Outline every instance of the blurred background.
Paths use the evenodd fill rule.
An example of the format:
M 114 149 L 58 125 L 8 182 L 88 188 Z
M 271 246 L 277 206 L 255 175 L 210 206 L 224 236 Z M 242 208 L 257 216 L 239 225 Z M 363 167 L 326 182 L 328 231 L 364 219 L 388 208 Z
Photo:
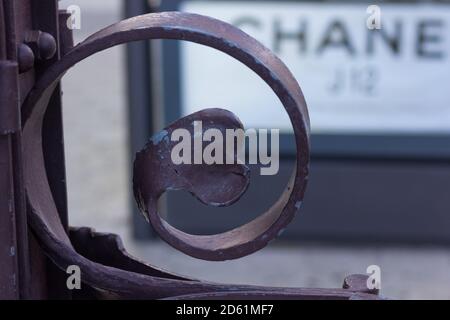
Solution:
M 177 10 L 208 15 L 238 26 L 275 52 L 293 72 L 303 90 L 310 113 L 312 128 L 312 154 L 310 179 L 303 207 L 281 238 L 255 254 L 234 261 L 208 262 L 195 259 L 178 252 L 160 240 L 137 210 L 131 195 L 131 165 L 135 152 L 143 147 L 150 136 L 175 119 L 204 108 L 219 107 L 233 111 L 248 128 L 279 128 L 281 133 L 280 173 L 275 176 L 259 176 L 254 170 L 248 191 L 239 202 L 229 208 L 211 208 L 203 205 L 190 195 L 180 192 L 169 193 L 161 203 L 161 211 L 170 223 L 187 232 L 198 234 L 217 233 L 239 225 L 260 214 L 276 200 L 286 183 L 295 160 L 291 124 L 279 101 L 263 81 L 228 56 L 198 45 L 171 41 L 141 42 L 113 48 L 84 60 L 63 78 L 64 117 L 70 222 L 71 226 L 90 226 L 99 231 L 116 233 L 121 236 L 128 251 L 150 263 L 170 271 L 212 281 L 298 287 L 340 287 L 345 275 L 365 272 L 369 265 L 378 265 L 381 269 L 381 293 L 387 297 L 403 299 L 450 299 L 450 94 L 448 90 L 450 39 L 450 1 L 384 1 L 379 3 L 363 1 L 229 1 L 61 0 L 60 8 L 80 8 L 80 28 L 73 31 L 76 44 L 98 30 L 126 17 L 153 11 Z M 376 11 L 366 9 L 371 5 L 379 5 L 381 29 L 370 30 L 366 22 Z

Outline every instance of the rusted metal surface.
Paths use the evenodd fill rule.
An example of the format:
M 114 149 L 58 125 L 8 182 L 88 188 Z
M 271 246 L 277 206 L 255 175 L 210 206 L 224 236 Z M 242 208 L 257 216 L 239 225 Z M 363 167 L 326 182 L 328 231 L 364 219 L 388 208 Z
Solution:
M 227 129 L 243 129 L 243 125 L 235 115 L 228 111 L 221 109 L 206 109 L 180 119 L 154 136 L 142 151 L 137 153 L 134 165 L 134 176 L 133 181 L 135 197 L 139 207 L 162 238 L 177 249 L 196 257 L 211 260 L 224 260 L 236 255 L 239 245 L 236 241 L 240 234 L 250 234 L 250 230 L 233 231 L 226 234 L 214 236 L 202 236 L 188 235 L 168 225 L 157 212 L 157 205 L 159 197 L 167 190 L 184 190 L 188 191 L 204 204 L 212 206 L 225 206 L 230 205 L 237 201 L 246 191 L 250 181 L 250 170 L 246 165 L 237 163 L 237 154 L 235 145 L 233 164 L 226 164 L 225 153 L 223 155 L 222 164 L 210 165 L 204 163 L 200 165 L 184 164 L 175 165 L 171 158 L 171 152 L 175 144 L 170 138 L 174 130 L 182 128 L 186 129 L 191 133 L 192 141 L 191 146 L 194 147 L 194 135 L 192 123 L 196 121 L 203 121 L 202 130 L 217 129 L 224 135 Z M 224 150 L 226 141 L 222 141 Z
M 0 62 L 0 86 L 1 90 L 0 99 L 0 135 L 8 135 L 16 132 L 20 127 L 20 120 L 18 106 L 19 105 L 17 87 L 18 89 L 17 68 L 18 70 L 17 63 L 12 61 L 4 60 Z
M 55 38 L 50 34 L 46 32 L 39 30 L 32 30 L 26 34 L 26 37 L 24 43 L 30 47 L 34 54 L 35 59 L 42 60 L 49 60 L 54 57 L 57 50 L 57 44 Z
M 0 135 L 0 299 L 15 299 L 19 298 L 18 276 L 18 269 L 16 253 L 17 247 L 15 221 L 14 200 L 13 179 L 12 175 L 13 167 L 11 156 L 11 141 L 10 137 L 4 135 Z
M 154 277 L 178 280 L 185 285 L 190 282 L 202 285 L 201 281 L 166 272 L 131 256 L 124 248 L 120 239 L 117 235 L 105 233 L 97 233 L 93 229 L 82 227 L 84 228 L 71 228 L 70 233 L 71 242 L 78 253 L 91 260 L 104 265 L 135 273 Z M 304 288 L 298 289 L 276 288 L 266 288 L 254 286 L 224 285 L 218 290 L 212 290 L 205 282 L 204 292 L 184 295 L 177 295 L 177 290 L 173 289 L 173 295 L 165 299 L 172 300 L 194 300 L 237 299 L 241 300 L 262 299 L 361 299 L 367 300 L 379 298 L 360 285 L 349 287 L 345 285 L 343 289 L 318 289 Z M 117 295 L 108 291 L 98 290 L 88 287 L 88 289 L 92 298 L 106 299 L 117 298 Z M 353 275 L 346 278 L 345 283 L 349 279 L 358 279 L 360 284 L 367 279 L 367 275 Z
M 367 280 L 368 282 L 369 277 L 368 275 L 354 274 L 356 275 L 351 275 L 345 278 L 344 281 L 343 288 L 346 289 L 350 289 L 361 292 L 366 293 L 373 294 L 377 295 L 379 293 L 379 289 L 373 288 L 375 289 L 369 289 L 367 285 Z
M 198 294 L 178 296 L 166 299 L 164 300 L 379 300 L 379 297 L 375 295 L 362 292 L 340 289 L 301 288 L 295 290 L 292 292 L 288 289 L 281 293 L 274 291 L 254 290 L 250 290 L 242 292 L 237 291 L 221 292 L 210 292 Z
M 108 233 L 100 233 L 90 228 L 84 227 L 78 228 L 70 228 L 70 237 L 72 244 L 78 253 L 91 260 L 102 264 L 120 269 L 156 277 L 167 278 L 182 280 L 191 280 L 185 277 L 168 273 L 162 270 L 150 265 L 131 256 L 125 249 L 119 236 Z
M 67 200 L 64 146 L 63 121 L 62 100 L 63 99 L 59 83 L 51 98 L 44 118 L 42 135 L 45 167 L 50 187 L 63 227 L 68 233 L 68 223 Z M 37 43 L 37 49 L 39 53 L 36 60 L 36 71 L 39 77 L 54 63 L 60 59 L 60 52 L 67 52 L 72 46 L 70 39 L 67 35 L 67 28 L 60 27 L 67 22 L 62 15 L 62 21 L 60 21 L 60 14 L 57 0 L 32 1 L 32 11 L 35 18 L 33 26 L 38 32 L 34 31 L 30 33 L 40 34 Z M 70 290 L 68 290 L 65 281 L 68 275 L 63 271 L 59 270 L 51 261 L 47 261 L 46 265 L 48 293 L 48 297 L 54 299 L 68 299 L 72 296 Z M 26 36 L 29 38 L 30 31 Z M 57 46 L 52 46 L 54 42 Z M 64 37 L 64 41 L 60 40 Z
M 25 106 L 24 117 L 25 121 L 24 132 L 28 137 L 32 122 L 38 124 L 38 115 L 43 113 L 48 102 L 48 96 L 65 71 L 79 61 L 94 53 L 115 45 L 133 40 L 162 38 L 186 40 L 200 43 L 220 50 L 232 56 L 245 64 L 267 82 L 278 96 L 285 107 L 293 124 L 297 148 L 297 165 L 285 192 L 271 209 L 250 223 L 227 233 L 206 238 L 200 238 L 188 235 L 177 230 L 162 221 L 158 222 L 157 215 L 149 215 L 154 226 L 162 237 L 177 248 L 196 257 L 212 260 L 221 260 L 237 258 L 255 251 L 263 247 L 281 231 L 286 227 L 301 204 L 308 176 L 309 145 L 309 121 L 305 102 L 299 86 L 289 71 L 277 57 L 255 40 L 235 27 L 216 20 L 197 15 L 174 13 L 164 13 L 160 14 L 152 14 L 126 20 L 107 28 L 92 36 L 69 52 L 62 60 L 51 67 L 47 73 L 43 75 Z M 46 192 L 41 187 L 38 195 L 32 195 L 37 200 L 43 201 Z M 49 201 L 45 201 L 47 207 Z
M 24 271 L 27 265 L 21 250 L 26 238 L 23 233 L 24 213 L 21 203 L 20 159 L 18 153 L 20 146 L 20 126 L 18 90 L 18 66 L 15 58 L 14 43 L 10 40 L 14 32 L 11 17 L 9 16 L 12 11 L 12 3 L 0 0 L 0 299 L 17 299 L 24 296 L 20 283 L 25 277 Z
M 164 176 L 168 171 L 160 170 L 161 174 L 154 184 L 148 175 L 156 174 L 153 167 L 161 164 L 154 154 L 159 148 L 150 146 L 146 149 L 136 163 L 135 176 L 135 191 L 139 196 L 140 204 L 162 237 L 172 245 L 191 255 L 212 260 L 219 260 L 235 258 L 254 252 L 262 247 L 289 223 L 300 203 L 306 186 L 309 145 L 308 131 L 309 127 L 306 105 L 297 83 L 284 65 L 270 52 L 244 33 L 227 24 L 198 15 L 174 13 L 162 13 L 143 16 L 127 20 L 102 30 L 71 50 L 42 76 L 25 103 L 23 122 L 24 150 L 27 155 L 24 164 L 28 200 L 31 208 L 30 221 L 44 248 L 52 260 L 62 269 L 73 263 L 81 267 L 84 283 L 110 297 L 133 298 L 159 298 L 203 294 L 212 292 L 223 297 L 261 297 L 265 296 L 297 298 L 327 296 L 337 298 L 350 298 L 355 292 L 345 289 L 337 289 L 333 291 L 310 291 L 304 289 L 265 288 L 250 286 L 234 286 L 203 282 L 178 277 L 131 259 L 116 241 L 106 236 L 79 236 L 83 229 L 72 233 L 72 241 L 67 235 L 62 224 L 47 181 L 41 137 L 42 122 L 53 91 L 66 70 L 83 59 L 99 51 L 128 41 L 163 38 L 187 40 L 210 46 L 229 54 L 244 63 L 261 76 L 275 92 L 283 103 L 294 125 L 298 154 L 297 168 L 286 192 L 271 210 L 247 225 L 225 234 L 214 236 L 210 239 L 190 237 L 167 225 L 154 210 L 153 203 L 161 193 L 169 187 L 188 188 L 173 176 Z M 214 187 L 205 183 L 210 175 L 218 172 L 196 172 L 189 168 L 184 168 L 181 173 L 187 175 L 204 174 L 190 191 L 206 203 L 228 204 L 238 199 L 248 183 L 248 176 L 243 166 L 234 166 L 228 169 L 239 171 L 238 180 L 223 181 L 233 186 L 230 194 L 208 197 L 203 188 Z M 215 126 L 221 124 L 222 128 L 241 125 L 232 115 L 221 110 L 210 110 L 193 116 L 210 117 L 216 120 Z M 116 243 L 105 257 L 105 239 Z M 173 125 L 184 127 L 191 118 L 180 120 Z M 227 179 L 227 169 L 218 175 Z
M 15 270 L 8 272 L 5 268 L 0 268 L 0 278 L 14 276 L 16 289 L 19 298 L 25 299 L 34 298 L 45 298 L 56 291 L 51 283 L 55 282 L 56 274 L 55 270 L 51 270 L 53 264 L 48 260 L 28 227 L 26 201 L 22 166 L 23 162 L 22 145 L 22 137 L 20 117 L 20 107 L 39 76 L 47 67 L 58 59 L 54 47 L 57 38 L 49 35 L 58 31 L 57 12 L 57 0 L 0 0 L 0 64 L 16 65 L 15 70 L 1 74 L 10 74 L 11 79 L 7 80 L 5 86 L 0 85 L 0 95 L 7 95 L 8 109 L 1 109 L 8 113 L 8 117 L 0 111 L 0 118 L 7 127 L 5 137 L 0 137 L 3 140 L 8 140 L 8 147 L 1 150 L 0 157 L 10 159 L 3 163 L 9 163 L 9 174 L 7 166 L 1 168 L 1 174 L 10 177 L 6 180 L 12 193 L 1 188 L 1 194 L 9 197 L 9 202 L 1 200 L 1 205 L 9 204 L 10 211 L 9 215 L 0 210 L 0 219 L 8 219 L 9 223 L 1 223 L 0 229 L 0 242 L 5 246 L 9 244 L 8 258 L 4 257 L 2 252 L 0 260 L 5 262 L 9 259 L 17 259 Z M 52 126 L 51 137 L 57 141 L 59 137 L 56 131 L 59 123 L 55 122 Z M 59 187 L 65 191 L 65 181 L 47 172 L 52 183 L 55 179 L 62 181 L 64 185 Z M 52 147 L 51 152 L 46 153 L 46 158 L 53 158 L 58 149 Z M 64 165 L 64 158 L 58 164 L 53 164 L 54 172 Z M 8 234 L 14 236 L 15 242 L 2 241 Z M 31 47 L 34 42 L 38 54 L 43 59 L 37 59 Z M 65 201 L 58 193 L 55 193 L 57 204 Z M 55 114 L 52 110 L 50 118 L 55 118 Z M 3 279 L 0 279 L 0 285 L 4 285 Z M 53 95 L 60 94 L 58 89 Z M 6 107 L 2 100 L 1 107 Z M 60 210 L 61 217 L 65 211 Z M 54 28 L 49 27 L 54 23 Z M 60 278 L 57 282 L 62 283 Z
M 226 233 L 209 236 L 195 236 L 184 233 L 167 224 L 157 213 L 153 202 L 168 188 L 179 188 L 188 190 L 204 203 L 218 205 L 226 205 L 238 200 L 249 184 L 248 169 L 243 165 L 204 168 L 182 167 L 177 174 L 170 170 L 170 165 L 165 158 L 168 148 L 154 139 L 137 157 L 134 174 L 135 190 L 139 204 L 161 237 L 177 249 L 196 257 L 211 260 L 222 260 L 238 258 L 259 250 L 287 226 L 300 206 L 306 186 L 308 175 L 309 147 L 309 121 L 305 102 L 298 84 L 284 64 L 267 49 L 239 29 L 220 21 L 198 15 L 172 12 L 144 15 L 119 22 L 96 33 L 69 51 L 59 60 L 51 64 L 40 77 L 23 105 L 22 123 L 24 160 L 24 178 L 29 209 L 29 221 L 43 249 L 54 263 L 63 271 L 70 265 L 78 265 L 81 269 L 83 285 L 86 289 L 86 296 L 101 298 L 136 298 L 140 299 L 171 298 L 197 299 L 228 298 L 232 299 L 261 298 L 309 299 L 313 298 L 342 299 L 377 298 L 353 288 L 340 289 L 275 288 L 244 285 L 228 285 L 201 281 L 171 274 L 133 258 L 125 252 L 118 238 L 112 235 L 96 234 L 90 229 L 75 229 L 68 233 L 50 185 L 46 168 L 46 152 L 42 132 L 46 115 L 60 80 L 66 71 L 80 61 L 102 50 L 127 42 L 148 39 L 174 39 L 196 42 L 219 50 L 242 62 L 256 73 L 271 87 L 285 107 L 293 125 L 297 149 L 297 165 L 283 195 L 268 211 L 249 223 Z M 194 119 L 211 119 L 211 127 L 222 129 L 242 127 L 240 121 L 227 111 L 218 109 L 208 109 L 179 120 L 165 130 L 170 131 L 177 127 L 184 127 Z M 221 183 L 230 187 L 227 192 L 220 192 Z M 190 179 L 193 184 L 185 184 L 183 179 Z

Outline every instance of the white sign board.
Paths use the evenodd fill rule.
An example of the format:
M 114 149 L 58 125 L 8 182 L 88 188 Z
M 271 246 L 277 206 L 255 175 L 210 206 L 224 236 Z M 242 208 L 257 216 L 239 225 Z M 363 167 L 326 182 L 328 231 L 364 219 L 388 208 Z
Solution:
M 260 41 L 278 55 L 292 71 L 301 86 L 309 107 L 313 133 L 364 133 L 368 134 L 405 133 L 450 133 L 450 5 L 440 4 L 380 4 L 381 30 L 370 30 L 366 24 L 371 15 L 366 12 L 368 4 L 353 4 L 267 1 L 256 2 L 234 1 L 184 1 L 181 10 L 211 16 L 236 25 Z M 273 128 L 290 131 L 291 126 L 280 102 L 264 82 L 238 62 L 222 53 L 199 45 L 183 42 L 181 46 L 182 75 L 182 110 L 184 115 L 208 107 L 222 107 L 231 110 L 240 117 L 246 127 Z

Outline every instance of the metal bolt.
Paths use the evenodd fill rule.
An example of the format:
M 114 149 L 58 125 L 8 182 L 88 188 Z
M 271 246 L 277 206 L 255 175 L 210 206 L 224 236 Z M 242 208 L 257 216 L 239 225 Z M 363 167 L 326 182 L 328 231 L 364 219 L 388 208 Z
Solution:
M 45 32 L 40 32 L 40 36 L 38 39 L 39 59 L 46 60 L 48 60 L 52 58 L 55 54 L 57 50 L 57 46 L 55 38 L 50 34 Z
M 32 31 L 27 34 L 25 40 L 25 44 L 29 46 L 33 52 L 37 60 L 48 60 L 52 58 L 55 54 L 57 50 L 57 46 L 55 38 L 50 34 L 45 32 L 39 31 Z
M 22 73 L 26 72 L 33 68 L 35 59 L 35 56 L 31 48 L 27 45 L 23 43 L 19 45 L 18 50 L 18 56 L 19 72 Z

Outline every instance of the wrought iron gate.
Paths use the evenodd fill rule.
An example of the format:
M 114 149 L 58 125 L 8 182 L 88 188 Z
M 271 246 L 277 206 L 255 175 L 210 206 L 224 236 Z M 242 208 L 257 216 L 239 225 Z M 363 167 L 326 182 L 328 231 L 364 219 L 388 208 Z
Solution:
M 273 298 L 299 299 L 312 298 L 345 299 L 377 299 L 377 290 L 367 288 L 365 275 L 353 275 L 344 280 L 344 289 L 271 288 L 245 285 L 229 285 L 201 281 L 169 273 L 132 257 L 126 252 L 117 236 L 97 233 L 88 228 L 68 228 L 60 86 L 60 81 L 67 70 L 84 59 L 98 52 L 120 44 L 147 39 L 172 39 L 196 42 L 220 50 L 240 61 L 261 77 L 280 98 L 293 123 L 297 149 L 297 164 L 284 193 L 271 209 L 249 223 L 228 232 L 210 236 L 195 236 L 184 233 L 167 224 L 158 214 L 155 204 L 159 196 L 166 190 L 173 187 L 186 189 L 208 204 L 227 204 L 239 198 L 248 182 L 247 170 L 238 164 L 215 169 L 214 174 L 223 178 L 219 184 L 211 178 L 211 171 L 203 167 L 181 166 L 175 175 L 162 155 L 172 146 L 164 139 L 154 139 L 137 155 L 134 171 L 134 190 L 137 202 L 162 239 L 182 252 L 201 259 L 214 260 L 236 259 L 259 250 L 286 228 L 301 204 L 308 177 L 309 149 L 309 123 L 306 105 L 297 82 L 279 59 L 255 40 L 233 26 L 205 16 L 175 12 L 149 14 L 121 21 L 94 34 L 76 46 L 72 46 L 71 32 L 67 27 L 68 13 L 58 11 L 57 0 L 1 0 L 0 5 L 0 264 L 0 297 L 10 299 L 78 298 L 109 299 L 113 298 L 142 299 Z M 209 109 L 182 118 L 165 129 L 165 134 L 197 119 L 208 119 L 211 127 L 222 129 L 240 125 L 233 115 L 225 110 Z M 74 264 L 81 269 L 82 289 L 71 291 L 66 287 L 66 269 Z M 179 176 L 190 177 L 190 184 L 185 184 L 179 180 Z M 212 196 L 202 190 L 213 188 L 217 191 Z M 229 187 L 227 193 L 219 190 L 225 185 Z

